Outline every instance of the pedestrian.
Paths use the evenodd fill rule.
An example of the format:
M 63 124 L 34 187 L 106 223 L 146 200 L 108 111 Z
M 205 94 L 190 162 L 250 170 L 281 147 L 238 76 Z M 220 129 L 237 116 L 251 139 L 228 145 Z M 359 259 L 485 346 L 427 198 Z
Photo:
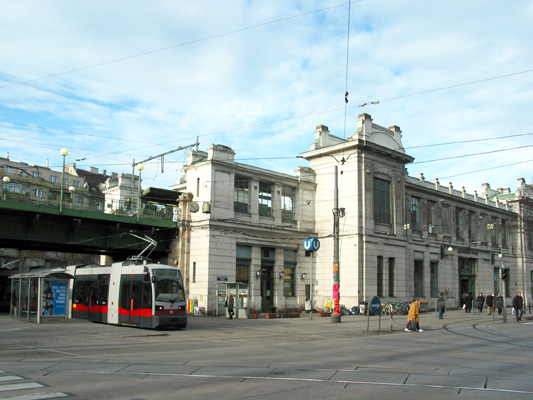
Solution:
M 228 296 L 225 303 L 225 307 L 227 307 L 229 318 L 231 320 L 234 314 L 234 299 L 232 294 L 228 294 Z
M 405 329 L 406 332 L 410 331 L 414 331 L 423 332 L 419 325 L 419 314 L 420 310 L 419 301 L 418 299 L 413 299 L 409 310 L 407 319 L 408 319 L 407 325 Z
M 444 294 L 441 293 L 437 301 L 437 305 L 439 313 L 439 319 L 443 319 L 443 316 L 445 312 L 445 301 Z
M 480 313 L 482 312 L 483 306 L 485 302 L 485 298 L 481 292 L 478 297 L 476 299 L 477 307 Z
M 468 293 L 465 297 L 464 299 L 465 305 L 465 313 L 470 313 L 472 308 L 473 297 L 472 293 Z
M 512 306 L 515 312 L 516 320 L 517 322 L 522 320 L 523 310 L 523 299 L 521 295 L 521 292 L 518 292 L 516 296 L 513 298 L 512 302 Z
M 487 307 L 487 309 L 488 315 L 492 315 L 493 311 L 494 300 L 494 296 L 489 291 L 489 293 L 485 300 Z
M 498 315 L 500 315 L 502 314 L 503 298 L 500 292 L 497 297 L 495 299 L 495 305 L 497 305 Z

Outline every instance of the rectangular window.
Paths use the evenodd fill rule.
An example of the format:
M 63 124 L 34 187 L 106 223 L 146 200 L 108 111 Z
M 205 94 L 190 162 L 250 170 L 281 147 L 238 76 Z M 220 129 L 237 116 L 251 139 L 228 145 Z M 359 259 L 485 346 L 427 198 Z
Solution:
M 376 292 L 377 296 L 383 296 L 383 257 L 378 255 L 377 260 L 377 277 L 376 275 L 377 283 L 377 288 Z
M 283 293 L 285 297 L 295 297 L 295 274 L 297 263 L 297 251 L 291 250 L 284 250 L 284 264 L 283 287 Z
M 419 231 L 421 230 L 420 221 L 420 199 L 416 197 L 411 197 L 411 229 L 414 231 Z
M 463 209 L 457 208 L 456 211 L 456 236 L 459 240 L 460 239 L 464 238 L 464 228 Z
M 501 222 L 501 235 L 502 247 L 507 247 L 507 221 L 503 220 Z
M 249 283 L 249 273 L 251 262 L 251 247 L 247 246 L 237 245 L 237 250 L 236 248 L 237 253 L 236 266 L 236 282 Z
M 193 262 L 192 269 L 192 283 L 196 283 L 196 262 Z
M 35 171 L 32 172 L 32 176 L 34 179 L 38 179 L 39 177 L 39 172 Z
M 490 232 L 491 240 L 492 245 L 494 246 L 498 245 L 497 235 L 498 229 L 497 230 L 498 225 L 496 221 L 492 219 L 491 221 L 490 219 L 488 224 L 487 222 L 487 230 L 491 231 Z
M 374 184 L 373 197 L 374 215 L 374 219 L 376 223 L 382 223 L 391 224 L 391 201 L 390 182 L 378 178 L 374 178 L 373 182 Z
M 434 261 L 430 262 L 430 297 L 434 298 L 438 298 L 439 297 L 438 288 L 439 284 L 438 275 L 438 263 Z
M 37 199 L 41 199 L 43 196 L 43 190 L 40 188 L 36 188 L 34 194 L 35 194 L 35 198 Z
M 249 178 L 239 177 L 236 176 L 234 186 L 234 211 L 238 213 L 249 213 L 249 205 L 250 201 L 249 190 Z
M 259 208 L 259 215 L 265 217 L 273 217 L 272 208 L 272 185 L 268 183 L 259 182 L 259 192 L 258 196 Z
M 389 297 L 394 297 L 395 295 L 395 258 L 389 258 L 388 271 L 388 283 Z
M 475 212 L 469 212 L 468 215 L 468 220 L 469 240 L 471 241 L 475 241 L 476 239 L 476 223 L 477 217 Z
M 423 263 L 423 261 L 419 260 L 415 260 L 414 267 L 414 296 L 418 298 L 424 296 L 424 289 L 423 291 L 424 286 Z
M 427 230 L 429 234 L 436 234 L 436 228 L 438 223 L 437 220 L 437 216 L 436 212 L 437 208 L 437 203 L 433 201 L 428 201 L 428 230 Z
M 200 194 L 200 178 L 197 178 L 196 187 L 196 197 L 198 198 Z
M 14 168 L 10 166 L 5 166 L 4 169 L 5 174 L 14 174 Z
M 290 221 L 294 221 L 295 217 L 294 216 L 294 197 L 295 189 L 291 187 L 284 186 L 282 189 L 281 206 L 282 216 L 282 220 Z
M 80 186 L 80 181 L 78 180 L 73 180 L 73 185 L 75 188 L 79 188 Z
M 451 226 L 450 215 L 451 217 L 450 208 L 447 206 L 443 206 L 441 210 L 441 225 L 442 233 L 446 235 L 451 235 L 452 229 L 451 231 Z
M 58 179 L 58 177 L 53 175 L 51 175 L 50 178 L 50 182 L 53 183 L 57 183 Z

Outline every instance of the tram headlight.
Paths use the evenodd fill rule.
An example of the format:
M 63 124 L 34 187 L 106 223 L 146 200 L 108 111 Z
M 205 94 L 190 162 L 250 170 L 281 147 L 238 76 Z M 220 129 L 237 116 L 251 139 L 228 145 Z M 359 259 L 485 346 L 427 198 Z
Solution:
M 164 306 L 156 306 L 156 311 L 164 311 Z

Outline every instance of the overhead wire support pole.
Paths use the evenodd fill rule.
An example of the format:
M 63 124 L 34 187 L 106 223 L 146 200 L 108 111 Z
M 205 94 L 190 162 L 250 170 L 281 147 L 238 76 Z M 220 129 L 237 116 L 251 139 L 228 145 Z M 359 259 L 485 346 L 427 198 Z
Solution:
M 331 323 L 341 323 L 340 305 L 340 283 L 339 260 L 339 243 L 340 239 L 339 234 L 339 220 L 340 214 L 338 194 L 338 166 L 335 166 L 335 177 L 334 200 L 334 207 L 333 211 L 334 219 L 334 244 L 333 267 L 333 289 L 334 311 L 331 317 Z

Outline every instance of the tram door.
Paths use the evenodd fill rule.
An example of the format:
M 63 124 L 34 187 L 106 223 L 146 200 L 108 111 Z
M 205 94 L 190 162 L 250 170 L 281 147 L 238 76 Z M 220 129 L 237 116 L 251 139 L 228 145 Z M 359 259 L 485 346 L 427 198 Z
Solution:
M 119 323 L 125 324 L 140 325 L 142 282 L 139 280 L 122 280 L 121 285 L 120 309 L 119 312 Z

